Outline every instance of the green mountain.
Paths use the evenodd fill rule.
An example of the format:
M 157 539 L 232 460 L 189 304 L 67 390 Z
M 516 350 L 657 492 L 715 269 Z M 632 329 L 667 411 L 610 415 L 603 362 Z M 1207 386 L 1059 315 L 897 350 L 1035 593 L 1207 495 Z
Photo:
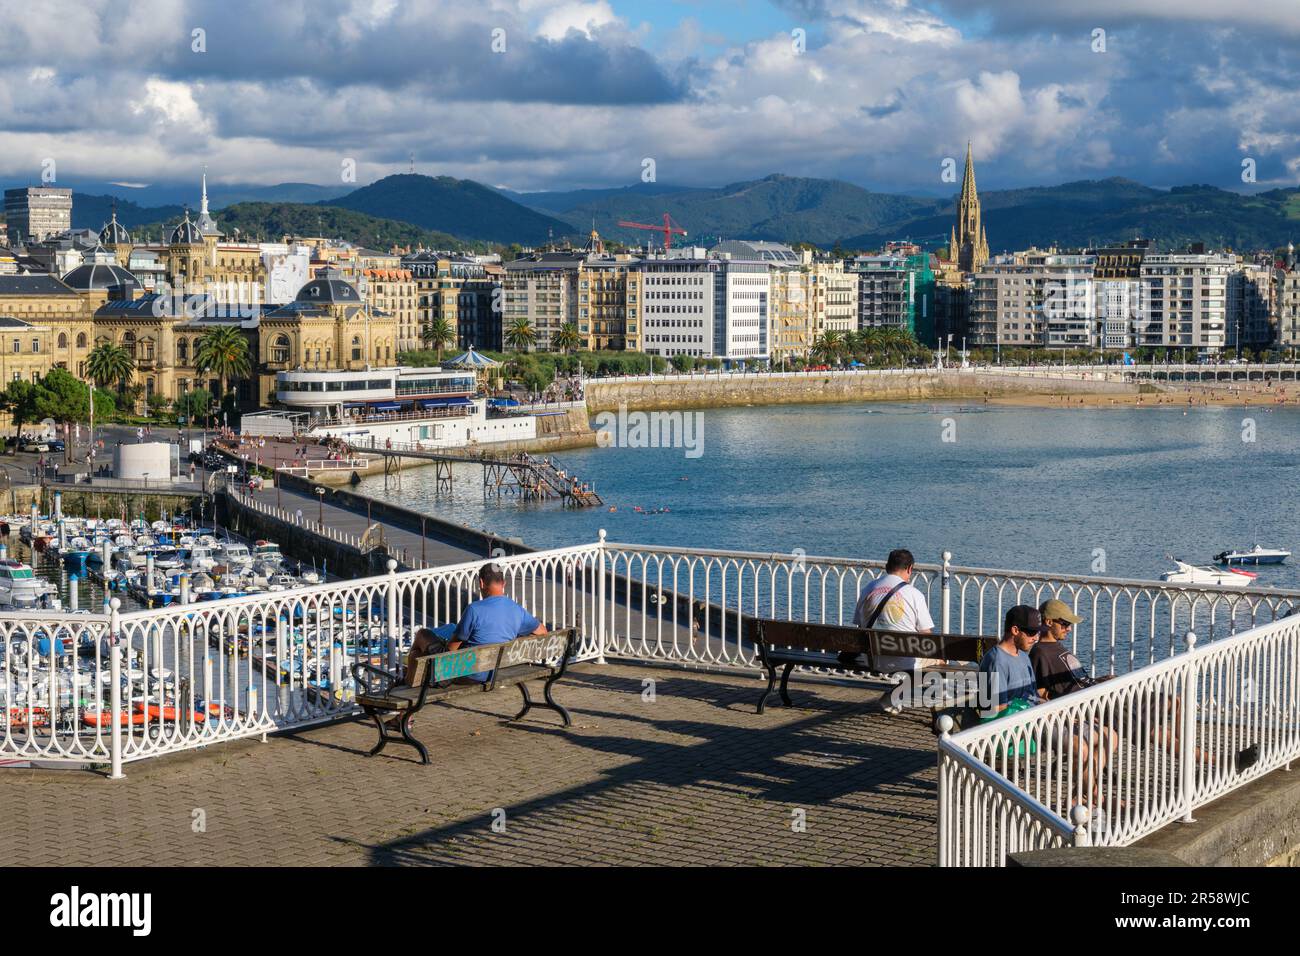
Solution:
M 584 231 L 594 226 L 604 236 L 632 243 L 658 240 L 652 233 L 616 226 L 619 219 L 653 225 L 661 222 L 664 211 L 689 232 L 686 241 L 712 242 L 720 238 L 749 238 L 790 242 L 803 241 L 829 245 L 841 236 L 852 235 L 916 217 L 935 208 L 936 202 L 900 195 L 875 193 L 841 181 L 771 175 L 757 181 L 733 183 L 719 188 L 686 188 L 657 194 L 637 188 L 607 191 L 580 191 L 571 195 L 579 201 L 569 209 L 555 211 L 575 228 Z
M 169 220 L 179 220 L 183 214 L 183 209 L 180 205 L 172 206 L 145 207 L 131 201 L 104 195 L 90 195 L 74 192 L 73 199 L 72 225 L 74 229 L 93 229 L 97 231 L 111 218 L 115 203 L 118 221 L 132 231 L 140 225 Z
M 552 234 L 556 239 L 573 234 L 584 234 L 585 230 L 572 228 L 568 223 L 520 205 L 497 191 L 474 181 L 414 174 L 400 174 L 387 177 L 346 195 L 329 201 L 328 205 L 357 211 L 371 216 L 400 221 L 466 238 L 507 243 L 535 244 L 545 242 Z
M 486 244 L 468 242 L 445 233 L 424 229 L 406 222 L 380 218 L 347 209 L 312 204 L 247 202 L 234 204 L 219 211 L 214 217 L 225 236 L 254 241 L 279 241 L 286 235 L 338 237 L 360 245 L 376 249 L 387 249 L 394 245 L 443 249 L 486 249 Z M 143 227 L 148 234 L 155 237 L 174 226 L 175 218 L 154 222 Z
M 1161 249 L 1179 248 L 1200 241 L 1211 247 L 1241 250 L 1275 248 L 1300 235 L 1300 205 L 1295 188 L 1245 195 L 1207 186 L 1182 186 L 1164 192 L 1119 178 L 1023 190 L 993 191 L 981 194 L 984 226 L 992 253 L 1055 244 L 1059 248 L 1095 246 L 1140 237 L 1153 239 Z M 949 202 L 936 212 L 841 239 L 845 248 L 874 248 L 891 239 L 908 238 L 931 245 L 946 245 L 955 215 L 955 203 Z

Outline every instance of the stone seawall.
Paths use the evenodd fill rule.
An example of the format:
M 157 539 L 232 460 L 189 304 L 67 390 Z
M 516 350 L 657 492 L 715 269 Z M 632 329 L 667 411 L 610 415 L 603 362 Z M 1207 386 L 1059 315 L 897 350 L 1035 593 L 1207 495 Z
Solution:
M 1137 394 L 1137 385 L 1073 377 L 1020 376 L 990 371 L 940 372 L 930 370 L 911 372 L 767 375 L 731 375 L 667 376 L 662 379 L 591 380 L 585 384 L 588 412 L 615 411 L 623 403 L 630 410 L 727 407 L 757 405 L 843 402 L 964 400 L 1033 395 L 1107 394 L 1127 396 Z

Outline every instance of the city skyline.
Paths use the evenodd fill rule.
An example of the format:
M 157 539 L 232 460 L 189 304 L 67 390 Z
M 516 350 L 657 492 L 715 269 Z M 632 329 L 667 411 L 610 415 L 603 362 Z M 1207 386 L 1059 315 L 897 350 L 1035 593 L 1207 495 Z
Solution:
M 1286 59 L 1300 37 L 1300 8 L 1275 0 L 1228 12 L 1211 2 L 1064 3 L 1045 11 L 1019 0 L 862 0 L 833 6 L 816 0 L 729 0 L 648 4 L 626 0 L 522 0 L 470 9 L 443 3 L 328 2 L 305 14 L 246 5 L 158 0 L 147 8 L 103 0 L 66 4 L 55 17 L 34 18 L 8 0 L 0 8 L 10 28 L 0 40 L 8 96 L 0 104 L 0 179 L 37 182 L 50 159 L 58 182 L 168 183 L 186 180 L 205 163 L 214 184 L 337 183 L 350 160 L 359 186 L 410 167 L 523 191 L 631 185 L 643 181 L 648 158 L 661 184 L 718 185 L 771 174 L 834 178 L 882 191 L 934 196 L 956 192 L 942 174 L 945 158 L 961 159 L 968 138 L 981 160 L 981 186 L 996 189 L 1121 176 L 1159 187 L 1201 182 L 1245 191 L 1300 183 L 1300 117 L 1284 96 L 1296 76 Z

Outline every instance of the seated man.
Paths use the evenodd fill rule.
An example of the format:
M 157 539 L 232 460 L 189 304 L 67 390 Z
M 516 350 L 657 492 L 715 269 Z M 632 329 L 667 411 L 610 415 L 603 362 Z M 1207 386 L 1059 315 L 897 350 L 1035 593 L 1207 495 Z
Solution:
M 455 650 L 465 647 L 504 643 L 525 635 L 545 635 L 547 628 L 520 605 L 505 595 L 505 577 L 499 566 L 492 562 L 480 567 L 478 582 L 481 598 L 469 605 L 451 635 L 446 650 Z M 490 671 L 465 678 L 484 683 L 490 678 Z
M 887 557 L 884 575 L 869 583 L 861 593 L 852 619 L 855 626 L 874 630 L 920 633 L 930 633 L 934 627 L 925 597 L 911 582 L 914 566 L 914 556 L 907 549 L 894 549 Z M 942 661 L 881 656 L 875 663 L 881 673 L 911 672 L 914 686 L 919 686 L 919 670 L 928 664 L 942 664 Z M 862 668 L 868 665 L 867 655 L 844 652 L 839 655 L 840 664 L 850 668 Z M 892 701 L 893 688 L 883 694 L 875 704 L 889 713 L 900 713 L 901 707 Z
M 987 700 L 991 701 L 991 707 L 980 711 L 980 720 L 990 720 L 1040 702 L 1035 675 L 1029 654 L 1043 628 L 1039 610 L 1028 605 L 1017 605 L 1008 609 L 1005 616 L 1003 638 L 984 655 L 979 664 L 981 679 L 989 682 Z

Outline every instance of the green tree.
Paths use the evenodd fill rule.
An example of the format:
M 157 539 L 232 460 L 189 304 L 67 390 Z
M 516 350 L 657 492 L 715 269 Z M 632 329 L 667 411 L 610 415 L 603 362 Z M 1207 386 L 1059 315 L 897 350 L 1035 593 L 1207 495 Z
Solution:
M 507 347 L 517 351 L 526 351 L 536 340 L 536 331 L 528 317 L 521 316 L 513 320 L 510 325 L 506 328 L 504 337 Z
M 16 456 L 18 448 L 18 437 L 21 433 L 22 425 L 27 422 L 36 420 L 40 417 L 36 387 L 32 383 L 22 380 L 16 380 L 9 383 L 0 395 L 0 407 L 10 415 L 15 439 L 13 452 Z
M 199 388 L 186 392 L 173 403 L 174 410 L 178 417 L 183 417 L 190 423 L 204 418 L 209 412 L 212 402 L 212 395 L 205 389 Z
M 575 323 L 567 322 L 561 325 L 552 339 L 552 345 L 557 349 L 566 354 L 577 347 L 580 343 L 579 333 Z
M 230 378 L 247 378 L 252 373 L 247 341 L 240 330 L 233 326 L 217 326 L 204 333 L 195 346 L 195 366 L 197 371 L 203 374 L 216 374 L 220 381 L 220 392 L 223 398 L 228 395 Z
M 72 435 L 71 423 L 88 420 L 90 396 L 88 386 L 63 369 L 55 367 L 39 382 L 34 384 L 36 414 L 40 419 L 50 418 L 62 424 L 65 438 Z M 64 458 L 70 462 L 73 450 L 70 441 L 65 441 Z
M 836 330 L 826 330 L 813 345 L 813 353 L 827 363 L 834 360 L 840 353 L 843 347 L 843 338 L 842 333 Z
M 421 329 L 421 337 L 423 344 L 436 351 L 439 364 L 442 358 L 444 348 L 455 343 L 455 331 L 451 325 L 445 318 L 437 317 Z
M 135 363 L 131 353 L 122 347 L 110 342 L 105 342 L 94 347 L 88 355 L 86 369 L 93 382 L 101 387 L 116 383 L 120 392 L 126 388 L 135 370 Z
M 161 417 L 172 402 L 160 393 L 156 393 L 149 397 L 147 404 L 149 408 L 151 415 L 155 417 Z

